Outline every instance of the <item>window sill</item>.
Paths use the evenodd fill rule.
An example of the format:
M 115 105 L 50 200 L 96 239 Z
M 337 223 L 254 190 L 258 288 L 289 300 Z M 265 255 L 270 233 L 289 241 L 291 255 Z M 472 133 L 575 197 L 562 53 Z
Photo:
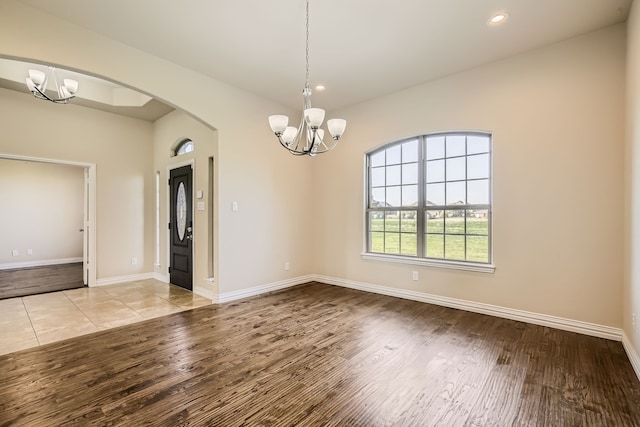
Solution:
M 403 256 L 388 255 L 384 254 L 362 253 L 361 256 L 363 260 L 375 261 L 392 262 L 403 264 L 417 265 L 421 266 L 460 270 L 487 273 L 491 274 L 495 272 L 495 266 L 491 264 L 487 264 L 467 262 L 462 262 L 443 260 L 439 260 L 419 258 L 414 258 Z

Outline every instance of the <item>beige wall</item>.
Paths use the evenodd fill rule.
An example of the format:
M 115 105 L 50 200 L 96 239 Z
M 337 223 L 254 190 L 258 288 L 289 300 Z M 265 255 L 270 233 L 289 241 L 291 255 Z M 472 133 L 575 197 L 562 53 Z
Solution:
M 316 251 L 314 272 L 331 277 L 467 300 L 616 327 L 621 327 L 623 174 L 625 42 L 625 25 L 610 28 L 461 73 L 365 103 L 333 114 L 348 119 L 349 126 L 337 151 L 314 161 L 314 188 L 319 189 L 316 199 Z M 364 153 L 379 145 L 414 135 L 445 130 L 482 130 L 493 132 L 494 166 L 494 213 L 493 236 L 495 274 L 476 273 L 362 260 L 364 230 L 363 217 Z M 412 270 L 420 272 L 420 281 L 412 281 Z
M 216 282 L 219 292 L 229 293 L 266 284 L 275 283 L 310 274 L 312 263 L 309 237 L 313 228 L 312 207 L 315 189 L 311 187 L 311 160 L 292 157 L 281 148 L 270 131 L 266 118 L 273 113 L 296 114 L 279 105 L 166 61 L 144 53 L 10 0 L 0 3 L 0 56 L 49 63 L 107 78 L 150 94 L 189 113 L 218 131 L 217 175 L 218 179 L 218 221 L 221 225 L 218 234 L 218 268 Z M 150 256 L 145 255 L 146 272 L 151 272 L 153 237 L 145 244 Z M 113 264 L 125 266 L 131 254 L 114 253 Z M 153 181 L 153 173 L 150 165 L 149 172 L 131 191 L 136 192 L 142 190 L 144 180 Z M 111 214 L 116 219 L 120 217 L 116 212 L 106 214 L 98 211 L 99 219 Z M 238 201 L 239 211 L 231 211 L 232 201 Z M 141 167 L 152 159 L 148 150 Z M 290 261 L 290 271 L 284 271 L 285 261 Z M 153 191 L 146 191 L 144 197 L 153 197 Z M 153 228 L 153 218 L 149 218 L 148 226 Z M 13 149 L 15 141 L 5 143 Z
M 83 228 L 84 168 L 71 166 L 0 159 L 0 199 L 2 203 L 0 214 L 0 264 L 35 264 L 47 261 L 83 258 L 82 234 L 78 231 Z M 19 250 L 19 256 L 12 256 L 12 250 Z M 32 255 L 27 254 L 28 249 L 32 249 Z
M 40 158 L 96 164 L 97 252 L 97 280 L 149 272 L 153 271 L 153 240 L 147 237 L 152 236 L 154 188 L 152 168 L 152 127 L 151 123 L 73 105 L 57 105 L 35 99 L 31 95 L 0 89 L 0 116 L 3 124 L 0 139 L 0 153 Z M 131 264 L 131 258 L 137 258 L 137 264 Z
M 210 277 L 215 278 L 215 273 L 218 269 L 217 252 L 215 245 L 211 251 L 209 238 L 217 245 L 217 218 L 215 200 L 217 188 L 213 188 L 213 199 L 210 199 L 210 186 L 218 184 L 215 175 L 212 183 L 209 177 L 209 158 L 217 159 L 218 144 L 216 131 L 211 129 L 182 112 L 175 111 L 154 123 L 154 170 L 160 174 L 160 258 L 160 265 L 156 266 L 156 272 L 164 276 L 168 276 L 168 252 L 167 248 L 168 234 L 166 225 L 169 221 L 168 216 L 168 170 L 182 165 L 186 162 L 193 162 L 193 185 L 195 191 L 202 190 L 203 199 L 197 199 L 194 194 L 193 229 L 193 252 L 195 266 L 193 276 L 194 289 L 206 295 L 217 295 L 216 283 L 207 281 Z M 190 138 L 194 143 L 194 151 L 180 156 L 172 156 L 172 148 L 177 142 Z M 205 210 L 196 210 L 198 201 L 205 203 Z M 209 263 L 212 256 L 214 261 L 212 276 L 209 271 Z M 210 216 L 216 221 L 210 224 Z
M 628 23 L 627 74 L 627 131 L 625 159 L 625 191 L 626 195 L 625 214 L 625 273 L 623 303 L 623 330 L 629 342 L 634 348 L 636 355 L 640 354 L 640 6 L 636 1 L 632 6 Z M 631 319 L 634 312 L 636 316 L 636 326 L 634 331 Z M 640 369 L 637 365 L 636 370 Z

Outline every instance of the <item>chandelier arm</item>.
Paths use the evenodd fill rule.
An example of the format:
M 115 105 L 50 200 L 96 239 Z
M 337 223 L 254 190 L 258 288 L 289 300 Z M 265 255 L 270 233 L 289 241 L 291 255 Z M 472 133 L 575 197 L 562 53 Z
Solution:
M 295 142 L 293 147 L 296 152 L 305 154 L 309 151 L 305 148 L 307 139 L 305 135 L 304 139 L 302 134 L 306 134 L 306 125 L 305 120 L 303 115 L 299 124 L 296 135 L 293 142 Z M 307 102 L 303 103 L 306 107 Z
M 329 146 L 323 141 L 322 144 L 325 148 L 322 150 L 317 150 L 317 153 L 324 153 L 330 151 L 336 147 L 338 143 L 337 139 L 336 141 L 335 139 L 333 144 Z
M 297 155 L 304 155 L 308 153 L 297 151 L 293 149 L 284 142 L 281 138 L 282 137 L 278 137 L 280 144 L 292 154 Z
M 55 68 L 52 68 L 50 72 L 50 74 L 53 78 L 54 83 L 56 90 L 58 94 L 58 99 L 60 99 L 64 98 L 62 91 L 58 82 L 55 70 Z
M 71 99 L 75 97 L 75 95 L 69 97 L 57 99 L 49 97 L 45 92 L 41 90 L 36 86 L 34 86 L 34 88 L 37 92 L 38 93 L 32 92 L 37 98 L 48 100 L 48 101 L 60 104 L 65 104 Z

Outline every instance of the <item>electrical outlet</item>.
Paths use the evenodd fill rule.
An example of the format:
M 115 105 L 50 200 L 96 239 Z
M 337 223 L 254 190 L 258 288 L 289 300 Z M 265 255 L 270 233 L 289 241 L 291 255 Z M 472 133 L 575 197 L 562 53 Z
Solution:
M 290 263 L 288 262 L 289 261 L 285 262 L 284 266 L 284 270 L 287 271 L 288 271 L 290 267 Z
M 12 250 L 12 256 L 19 256 L 19 250 Z
M 131 259 L 131 263 L 132 265 L 136 265 L 137 263 L 137 257 L 136 259 L 135 257 Z
M 27 249 L 27 255 L 31 255 L 33 254 L 33 250 L 31 249 Z
M 418 271 L 413 271 L 412 274 L 412 280 L 415 281 L 419 280 L 419 275 Z

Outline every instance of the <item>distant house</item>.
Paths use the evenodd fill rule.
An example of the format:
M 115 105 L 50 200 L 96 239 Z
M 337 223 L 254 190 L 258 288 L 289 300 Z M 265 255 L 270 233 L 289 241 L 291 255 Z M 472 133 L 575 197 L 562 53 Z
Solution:
M 426 214 L 427 214 L 428 219 L 435 219 L 440 218 L 444 215 L 442 210 L 427 210 Z M 427 207 L 431 207 L 438 206 L 429 200 L 426 201 L 426 205 Z

